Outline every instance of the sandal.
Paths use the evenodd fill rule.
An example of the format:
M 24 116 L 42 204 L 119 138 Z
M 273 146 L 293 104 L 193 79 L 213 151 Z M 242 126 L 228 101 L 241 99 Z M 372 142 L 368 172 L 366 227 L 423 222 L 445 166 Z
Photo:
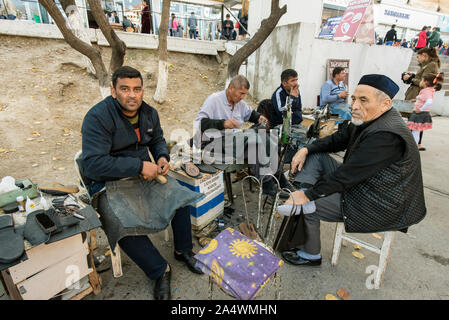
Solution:
M 23 255 L 24 251 L 24 239 L 14 228 L 14 223 L 13 219 L 11 215 L 2 215 L 0 218 L 0 244 L 1 242 L 0 251 L 0 263 L 11 263 L 19 259 Z
M 201 178 L 202 176 L 198 167 L 193 163 L 191 162 L 187 162 L 189 163 L 183 163 L 181 166 L 181 167 L 185 172 L 187 175 L 193 178 Z
M 254 225 L 251 221 L 249 224 L 249 225 L 246 223 L 241 223 L 239 226 L 239 228 L 242 233 L 242 234 L 251 239 L 254 240 L 262 242 L 262 240 L 261 238 L 255 229 Z

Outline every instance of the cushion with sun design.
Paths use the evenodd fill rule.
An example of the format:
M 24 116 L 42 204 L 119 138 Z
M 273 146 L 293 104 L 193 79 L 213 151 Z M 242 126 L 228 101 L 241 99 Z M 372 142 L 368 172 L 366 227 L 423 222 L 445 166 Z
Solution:
M 238 299 L 246 300 L 255 298 L 256 294 L 264 287 L 284 262 L 262 246 L 256 242 L 248 238 L 239 232 L 231 228 L 226 228 L 195 256 L 197 260 L 197 266 L 203 270 L 203 272 L 211 276 L 218 285 Z

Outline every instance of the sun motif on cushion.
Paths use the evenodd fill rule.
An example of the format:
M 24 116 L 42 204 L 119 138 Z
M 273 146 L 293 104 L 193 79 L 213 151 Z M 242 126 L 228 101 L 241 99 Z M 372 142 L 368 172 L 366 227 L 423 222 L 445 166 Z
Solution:
M 257 251 L 257 247 L 254 243 L 247 239 L 238 239 L 233 241 L 229 247 L 232 254 L 235 255 L 240 258 L 246 258 L 248 259 L 254 256 Z

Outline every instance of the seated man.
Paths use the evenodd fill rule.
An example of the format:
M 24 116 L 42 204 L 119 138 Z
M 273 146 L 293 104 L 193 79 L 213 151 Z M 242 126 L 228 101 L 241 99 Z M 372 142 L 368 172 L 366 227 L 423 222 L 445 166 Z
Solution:
M 208 97 L 201 108 L 195 120 L 196 135 L 196 140 L 198 143 L 198 134 L 203 134 L 209 141 L 201 140 L 201 149 L 216 139 L 221 139 L 223 149 L 226 156 L 226 151 L 234 152 L 231 148 L 227 148 L 224 144 L 228 141 L 224 137 L 226 133 L 238 132 L 243 123 L 248 121 L 254 123 L 267 124 L 269 120 L 248 106 L 243 99 L 248 92 L 250 85 L 248 81 L 244 76 L 238 75 L 232 79 L 227 89 L 213 94 Z M 272 195 L 276 193 L 274 182 L 269 179 L 264 179 L 264 191 L 268 194 Z M 258 164 L 254 164 L 254 174 L 260 176 Z M 285 186 L 286 182 L 285 176 L 281 175 L 281 186 Z M 270 141 L 267 137 L 268 149 L 270 145 Z M 246 148 L 245 153 L 248 149 L 248 145 L 245 145 Z M 277 141 L 271 143 L 277 145 Z M 274 171 L 278 171 L 276 167 Z
M 296 71 L 292 69 L 285 69 L 281 74 L 281 85 L 277 88 L 273 94 L 271 99 L 273 108 L 273 112 L 270 117 L 269 120 L 271 128 L 272 128 L 283 123 L 282 110 L 283 112 L 286 105 L 286 100 L 289 95 L 293 99 L 292 104 L 292 124 L 300 124 L 302 121 L 302 117 L 301 113 L 302 109 L 301 97 L 299 91 L 298 79 L 298 75 Z
M 304 213 L 305 243 L 298 248 L 298 242 L 291 238 L 295 248 L 282 253 L 285 260 L 295 265 L 321 265 L 320 244 L 320 220 L 331 222 L 344 222 L 347 232 L 367 233 L 397 230 L 403 231 L 410 226 L 419 222 L 425 217 L 426 212 L 419 152 L 410 131 L 398 112 L 391 105 L 392 99 L 400 88 L 389 78 L 381 75 L 370 74 L 362 77 L 352 96 L 352 121 L 348 126 L 330 136 L 315 141 L 306 147 L 299 150 L 292 160 L 291 172 L 295 174 L 295 183 L 301 190 L 293 192 L 294 206 L 291 198 L 284 205 L 278 207 L 278 212 L 284 215 L 289 215 L 291 209 L 297 214 Z M 337 152 L 346 150 L 343 163 L 339 163 L 328 155 L 327 152 Z
M 145 203 L 145 199 L 132 202 L 138 192 L 144 190 L 149 199 L 154 199 L 153 193 L 158 191 L 159 185 L 145 180 L 154 180 L 159 174 L 166 175 L 169 170 L 169 155 L 156 109 L 143 102 L 143 80 L 139 71 L 127 66 L 117 68 L 112 77 L 111 97 L 109 96 L 89 110 L 84 119 L 82 126 L 82 164 L 84 176 L 88 179 L 87 186 L 89 192 L 92 196 L 106 187 L 106 192 L 98 197 L 98 209 L 104 229 L 113 251 L 117 241 L 122 249 L 145 273 L 151 279 L 156 280 L 154 291 L 155 299 L 170 299 L 171 295 L 170 282 L 171 268 L 149 239 L 147 230 L 139 222 L 149 220 L 150 227 L 154 225 L 157 216 L 168 216 L 167 221 L 171 220 L 174 237 L 175 258 L 185 263 L 192 272 L 199 274 L 203 273 L 195 265 L 192 241 L 190 215 L 188 207 L 178 207 L 175 214 L 152 208 L 141 208 L 137 202 Z M 140 175 L 144 178 L 138 181 L 138 188 L 130 190 L 128 199 L 117 208 L 117 198 L 107 194 L 117 191 L 108 188 L 108 184 L 120 182 L 122 178 L 135 177 Z M 156 201 L 150 205 L 159 208 L 164 208 L 164 205 Z M 121 227 L 130 220 L 134 223 L 129 229 Z M 152 214 L 147 220 L 144 212 L 152 210 Z M 173 191 L 180 185 L 168 178 L 170 183 L 174 183 Z M 156 199 L 170 197 L 165 195 L 156 195 Z M 148 149 L 151 153 L 156 163 L 151 162 Z M 161 201 L 175 201 L 179 199 L 165 199 Z M 132 211 L 133 217 L 125 214 Z M 126 183 L 131 184 L 129 178 Z
M 350 107 L 347 103 L 347 98 L 349 94 L 346 87 L 343 82 L 346 76 L 344 68 L 340 67 L 335 67 L 332 73 L 332 79 L 330 79 L 324 83 L 321 89 L 320 96 L 320 106 L 323 107 L 329 105 L 330 110 L 332 114 L 338 114 L 339 117 L 343 119 L 336 122 L 337 124 L 346 123 L 351 119 L 351 114 Z

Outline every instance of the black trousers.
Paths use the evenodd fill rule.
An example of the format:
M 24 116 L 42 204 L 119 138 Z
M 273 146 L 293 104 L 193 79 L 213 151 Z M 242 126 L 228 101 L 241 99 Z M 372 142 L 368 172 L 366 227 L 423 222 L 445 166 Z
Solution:
M 150 279 L 158 279 L 165 271 L 167 266 L 167 262 L 155 247 L 147 235 L 140 235 L 136 236 L 127 236 L 118 241 L 120 247 L 128 256 L 133 261 L 141 268 Z M 175 215 L 171 222 L 174 239 L 174 247 L 176 251 L 181 252 L 191 251 L 193 249 L 191 228 L 190 213 L 188 207 L 184 207 L 177 210 Z

